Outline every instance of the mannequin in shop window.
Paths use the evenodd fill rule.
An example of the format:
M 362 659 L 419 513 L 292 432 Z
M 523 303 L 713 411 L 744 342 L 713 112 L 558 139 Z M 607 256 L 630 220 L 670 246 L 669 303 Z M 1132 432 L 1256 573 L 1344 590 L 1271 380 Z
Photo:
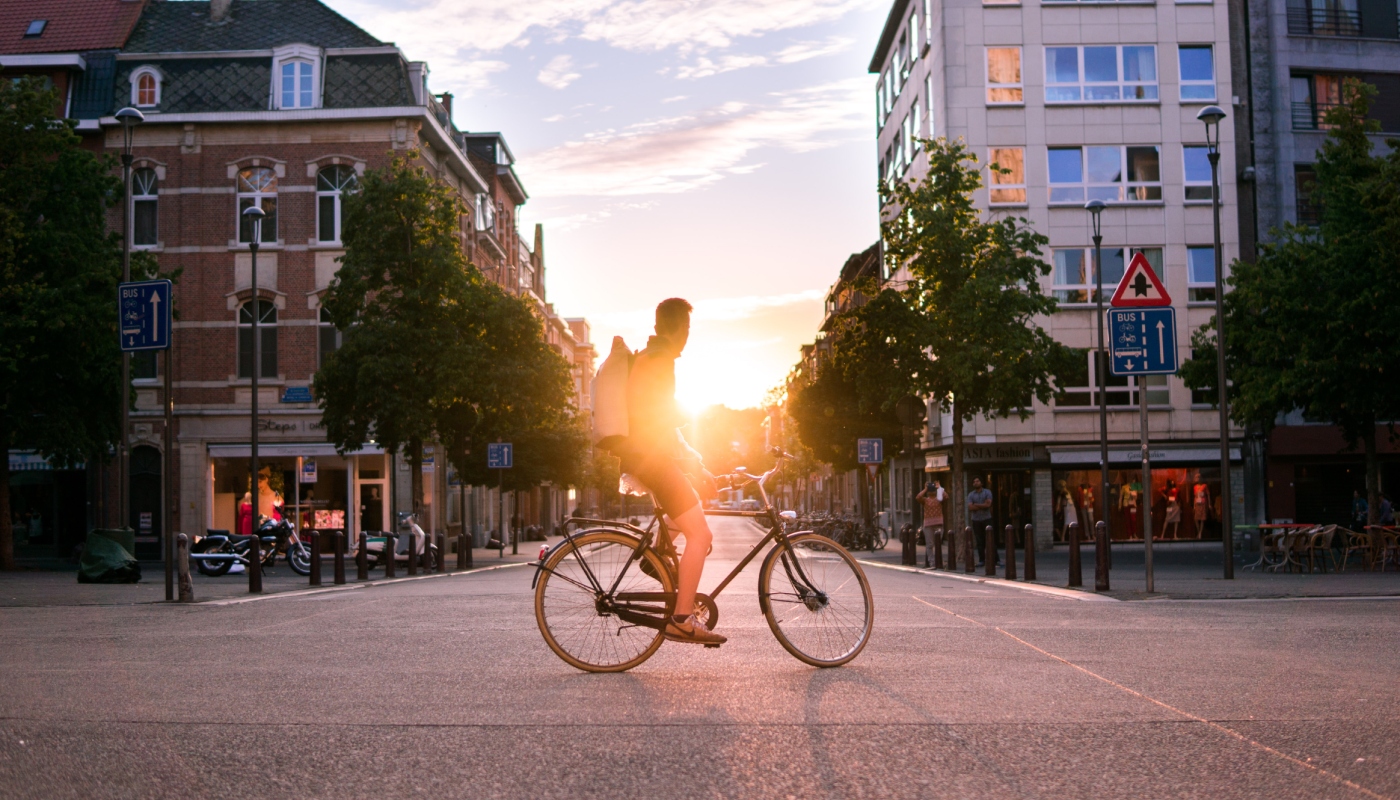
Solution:
M 1192 487 L 1193 505 L 1193 520 L 1195 525 L 1197 538 L 1203 538 L 1204 528 L 1210 516 L 1210 511 L 1212 500 L 1210 488 L 1202 479 L 1200 473 L 1196 472 L 1194 476 L 1194 483 Z
M 238 535 L 248 536 L 252 534 L 252 499 L 251 492 L 246 492 L 241 500 L 237 510 L 236 531 Z
M 1057 487 L 1055 498 L 1055 512 L 1061 515 L 1061 524 L 1058 532 L 1060 541 L 1067 541 L 1067 532 L 1070 525 L 1078 522 L 1077 508 L 1072 494 L 1065 480 L 1061 480 Z
M 1083 531 L 1086 540 L 1092 540 L 1096 530 L 1096 495 L 1093 487 L 1088 484 L 1080 484 L 1080 505 L 1082 509 L 1084 520 Z
M 1126 519 L 1126 534 L 1123 538 L 1133 538 L 1141 533 L 1138 518 L 1138 503 L 1141 492 L 1141 483 L 1134 482 L 1122 486 L 1120 490 L 1120 507 Z
M 1169 538 L 1174 539 L 1179 538 L 1179 527 L 1181 519 L 1181 510 L 1179 500 L 1179 491 L 1173 480 L 1168 480 L 1164 491 L 1165 505 L 1165 518 L 1162 535 L 1163 539 Z M 1170 528 L 1170 537 L 1167 536 Z

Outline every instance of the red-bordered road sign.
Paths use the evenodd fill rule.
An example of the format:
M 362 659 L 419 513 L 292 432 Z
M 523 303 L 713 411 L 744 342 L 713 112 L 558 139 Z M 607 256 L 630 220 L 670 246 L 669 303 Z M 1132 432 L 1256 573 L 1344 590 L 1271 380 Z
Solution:
M 1171 306 L 1171 300 L 1165 288 L 1152 269 L 1143 253 L 1139 252 L 1134 255 L 1110 302 L 1111 307 L 1142 307 Z

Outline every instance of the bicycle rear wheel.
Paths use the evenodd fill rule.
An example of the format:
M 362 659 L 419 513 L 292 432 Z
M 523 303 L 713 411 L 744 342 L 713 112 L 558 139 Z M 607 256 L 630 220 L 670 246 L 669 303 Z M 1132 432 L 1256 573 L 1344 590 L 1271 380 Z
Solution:
M 627 564 L 640 544 L 636 537 L 622 532 L 601 530 L 586 533 L 555 549 L 546 562 L 535 592 L 535 610 L 539 628 L 549 648 L 569 665 L 588 672 L 622 672 L 646 661 L 664 642 L 661 630 L 621 619 L 619 612 L 666 618 L 674 607 L 674 586 L 668 569 L 654 552 L 647 550 L 641 557 L 651 569 L 643 570 L 639 563 Z M 617 592 L 606 594 L 617 581 Z
M 873 625 L 874 609 L 873 599 L 865 574 L 850 553 L 833 541 L 813 533 L 802 533 L 789 538 L 792 551 L 777 546 L 766 556 L 759 578 L 760 604 L 772 632 L 786 650 L 801 661 L 817 667 L 839 666 L 855 658 L 868 642 Z

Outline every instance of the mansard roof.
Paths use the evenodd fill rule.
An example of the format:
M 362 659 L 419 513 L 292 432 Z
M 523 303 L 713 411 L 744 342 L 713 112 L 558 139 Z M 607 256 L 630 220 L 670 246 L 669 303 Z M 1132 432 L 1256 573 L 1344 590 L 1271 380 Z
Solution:
M 156 0 L 150 3 L 123 50 L 127 53 L 176 53 L 251 50 L 267 50 L 293 43 L 303 43 L 325 48 L 377 47 L 384 44 L 318 0 L 232 0 L 230 11 L 222 22 L 211 21 L 211 2 L 196 0 Z

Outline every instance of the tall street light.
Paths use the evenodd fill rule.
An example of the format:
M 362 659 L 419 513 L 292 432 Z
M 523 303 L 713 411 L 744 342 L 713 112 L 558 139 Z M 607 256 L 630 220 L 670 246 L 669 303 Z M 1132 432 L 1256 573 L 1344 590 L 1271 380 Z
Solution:
M 258 289 L 257 258 L 265 212 L 257 206 L 250 206 L 242 211 L 242 218 L 250 224 L 250 284 L 252 289 L 251 310 L 252 356 L 251 379 L 251 434 L 250 438 L 251 504 L 251 533 L 256 538 L 259 534 L 259 491 L 260 475 L 258 447 L 258 407 L 259 376 L 261 365 L 261 346 L 259 333 L 260 301 Z M 249 558 L 248 570 L 250 593 L 262 592 L 261 567 L 260 558 Z M 255 547 L 250 553 L 258 552 Z
M 135 108 L 124 107 L 115 114 L 123 132 L 123 146 L 121 156 L 123 179 L 122 224 L 123 268 L 122 283 L 130 282 L 131 228 L 131 179 L 133 159 L 132 150 L 133 127 L 145 120 L 143 114 Z M 120 396 L 121 410 L 118 458 L 119 486 L 119 527 L 124 529 L 130 526 L 129 489 L 129 422 L 130 360 L 129 353 L 123 351 L 121 355 L 121 387 Z
M 1108 509 L 1109 485 L 1109 470 L 1107 413 L 1105 382 L 1106 365 L 1101 248 L 1101 214 L 1107 205 L 1102 200 L 1094 199 L 1085 204 L 1085 208 L 1091 216 L 1094 251 L 1094 271 L 1096 283 L 1096 309 L 1098 338 L 1093 383 L 1097 391 L 1099 403 L 1100 433 L 1101 482 L 1099 499 L 1104 508 Z M 1103 514 L 1105 529 L 1102 537 L 1096 535 L 1096 590 L 1105 591 L 1109 590 L 1108 567 L 1110 554 L 1108 514 Z
M 1225 579 L 1234 579 L 1229 451 L 1228 406 L 1226 387 L 1225 340 L 1223 313 L 1223 297 L 1224 293 L 1219 180 L 1219 124 L 1226 114 L 1219 106 L 1207 106 L 1197 113 L 1197 118 L 1205 124 L 1208 156 L 1212 174 L 1212 203 L 1214 230 L 1215 318 L 1217 348 L 1217 401 L 1219 416 L 1221 487 L 1220 491 L 1221 527 Z

